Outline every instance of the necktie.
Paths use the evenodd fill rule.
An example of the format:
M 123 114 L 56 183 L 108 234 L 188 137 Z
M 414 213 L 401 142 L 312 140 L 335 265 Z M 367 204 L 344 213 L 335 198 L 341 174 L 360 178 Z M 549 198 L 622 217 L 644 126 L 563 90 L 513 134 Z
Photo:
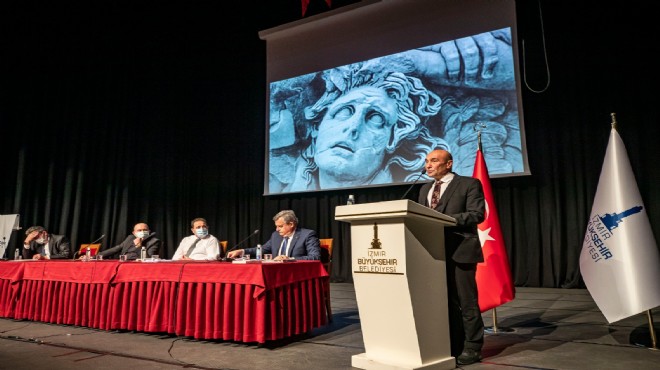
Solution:
M 440 193 L 442 181 L 436 181 L 434 187 L 432 195 L 431 203 L 430 207 L 431 209 L 435 209 L 439 202 L 440 198 Z
M 191 245 L 186 254 L 186 257 L 189 257 L 192 253 L 195 248 L 196 244 L 202 239 L 198 238 L 197 238 L 192 245 Z
M 280 250 L 279 249 L 278 255 L 286 255 L 287 248 L 288 242 L 289 237 L 285 237 L 281 245 Z

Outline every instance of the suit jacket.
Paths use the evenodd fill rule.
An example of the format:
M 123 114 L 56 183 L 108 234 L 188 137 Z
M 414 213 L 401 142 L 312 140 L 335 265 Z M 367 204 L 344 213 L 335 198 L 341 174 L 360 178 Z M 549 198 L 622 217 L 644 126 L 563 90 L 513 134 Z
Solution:
M 49 239 L 48 243 L 50 255 L 50 259 L 62 259 L 71 258 L 71 246 L 70 242 L 67 237 L 60 235 L 49 234 Z M 40 251 L 41 245 L 34 240 L 29 243 L 29 248 L 22 247 L 22 254 L 24 259 L 32 259 L 32 257 Z
M 141 246 L 140 248 L 136 248 L 133 242 L 136 238 L 134 234 L 130 234 L 123 242 L 116 246 L 98 253 L 104 257 L 116 258 L 117 255 L 126 254 L 128 260 L 140 259 Z M 152 235 L 147 237 L 142 241 L 142 245 L 146 247 L 147 251 L 147 257 L 151 257 L 153 254 L 158 255 L 162 247 L 162 241 L 156 238 Z
M 303 228 L 297 228 L 294 233 L 293 239 L 289 241 L 289 250 L 287 254 L 288 257 L 293 257 L 300 260 L 320 260 L 321 254 L 320 247 L 320 243 L 315 231 Z M 279 250 L 283 240 L 283 237 L 276 231 L 272 233 L 270 238 L 262 247 L 262 254 L 272 254 L 274 258 L 279 254 Z M 243 253 L 255 254 L 257 248 L 245 248 Z
M 454 174 L 454 177 L 443 194 L 435 210 L 455 218 L 457 222 L 456 226 L 445 227 L 445 242 L 446 256 L 451 257 L 456 263 L 478 263 L 484 261 L 482 250 L 478 235 L 477 225 L 483 221 L 485 216 L 485 203 L 483 190 L 481 182 L 477 179 Z M 418 202 L 428 207 L 428 196 L 435 182 L 430 182 L 421 187 Z

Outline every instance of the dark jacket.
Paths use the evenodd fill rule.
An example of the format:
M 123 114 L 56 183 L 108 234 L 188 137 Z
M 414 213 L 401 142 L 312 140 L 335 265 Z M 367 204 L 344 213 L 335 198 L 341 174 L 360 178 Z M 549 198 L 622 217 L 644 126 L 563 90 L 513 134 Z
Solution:
M 128 260 L 134 260 L 140 258 L 141 247 L 135 247 L 133 242 L 136 238 L 134 234 L 129 234 L 123 242 L 116 246 L 103 251 L 99 253 L 101 255 L 105 258 L 118 258 L 119 255 L 125 254 Z M 162 249 L 163 242 L 152 235 L 149 236 L 143 239 L 142 245 L 146 247 L 147 257 L 152 257 L 152 255 L 158 255 Z
M 321 254 L 319 240 L 315 231 L 303 228 L 296 228 L 293 238 L 290 242 L 288 257 L 293 257 L 300 260 L 320 260 Z M 279 250 L 283 240 L 283 237 L 276 231 L 272 233 L 270 238 L 262 247 L 262 254 L 272 254 L 274 258 L 279 254 Z M 255 254 L 257 248 L 246 248 L 243 252 L 251 255 Z
M 48 245 L 51 259 L 64 259 L 71 258 L 71 244 L 67 237 L 60 235 L 49 234 L 49 238 Z M 24 259 L 31 259 L 34 255 L 39 253 L 42 249 L 42 245 L 33 240 L 29 243 L 29 248 L 22 247 L 22 254 Z
M 445 227 L 445 243 L 446 255 L 451 257 L 456 263 L 478 263 L 484 261 L 482 250 L 478 235 L 477 225 L 483 221 L 485 216 L 485 204 L 482 183 L 477 179 L 454 174 L 454 177 L 447 187 L 435 209 L 437 211 L 455 218 L 457 222 L 457 226 Z M 418 202 L 428 207 L 428 194 L 432 189 L 434 181 L 423 185 L 420 190 Z

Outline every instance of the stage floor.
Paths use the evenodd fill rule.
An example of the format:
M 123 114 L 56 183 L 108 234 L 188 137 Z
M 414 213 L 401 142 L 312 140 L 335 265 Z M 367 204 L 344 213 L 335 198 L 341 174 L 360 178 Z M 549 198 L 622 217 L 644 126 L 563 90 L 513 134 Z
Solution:
M 0 319 L 0 369 L 42 369 L 57 370 L 138 368 L 142 370 L 159 369 L 271 369 L 310 370 L 351 369 L 351 356 L 365 352 L 353 284 L 332 282 L 331 290 L 333 322 L 306 335 L 283 341 L 267 343 L 263 345 L 221 341 L 198 341 L 183 337 L 128 332 L 106 331 L 85 328 L 6 319 Z M 652 349 L 647 314 L 642 313 L 609 325 L 585 289 L 517 288 L 515 300 L 497 308 L 497 331 L 493 332 L 493 314 L 490 310 L 482 315 L 489 330 L 486 335 L 482 362 L 462 367 L 476 370 L 527 369 L 660 369 L 660 351 Z M 652 311 L 656 335 L 660 335 L 660 307 Z

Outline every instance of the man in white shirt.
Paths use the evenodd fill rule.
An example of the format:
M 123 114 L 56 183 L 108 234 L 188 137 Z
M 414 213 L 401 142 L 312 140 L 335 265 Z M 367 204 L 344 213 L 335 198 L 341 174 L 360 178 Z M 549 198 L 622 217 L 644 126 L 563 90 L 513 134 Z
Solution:
M 172 259 L 173 260 L 216 260 L 220 252 L 219 243 L 218 239 L 208 233 L 208 226 L 206 220 L 203 218 L 196 218 L 191 221 L 191 231 L 193 235 L 187 236 L 182 239 Z

